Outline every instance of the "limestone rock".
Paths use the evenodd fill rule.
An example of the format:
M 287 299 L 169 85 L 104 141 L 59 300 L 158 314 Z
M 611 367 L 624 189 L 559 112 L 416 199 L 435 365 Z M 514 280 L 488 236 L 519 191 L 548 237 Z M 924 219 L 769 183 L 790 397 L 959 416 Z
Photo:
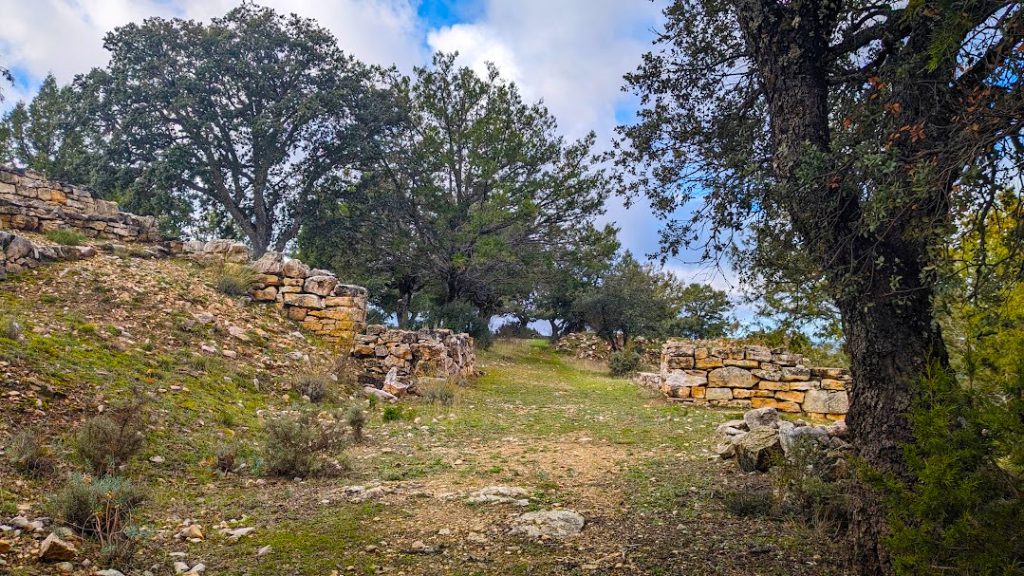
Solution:
M 777 428 L 779 421 L 778 411 L 773 407 L 764 407 L 750 410 L 744 413 L 743 420 L 749 430 L 753 431 L 759 428 Z
M 409 390 L 409 384 L 401 383 L 398 379 L 398 367 L 396 366 L 390 369 L 385 378 L 383 386 L 383 391 L 388 393 L 398 398 L 400 398 L 407 394 Z
M 823 446 L 827 445 L 829 441 L 829 436 L 824 427 L 810 426 L 795 428 L 779 431 L 780 444 L 784 454 L 788 455 L 793 448 L 803 442 L 808 442 L 813 441 Z
M 763 472 L 768 470 L 774 463 L 784 455 L 781 444 L 778 431 L 773 428 L 759 428 L 744 435 L 735 445 L 737 461 L 741 469 L 747 472 L 759 471 Z
M 709 387 L 746 388 L 751 388 L 756 384 L 757 380 L 748 370 L 737 366 L 724 366 L 726 367 L 716 369 L 709 372 L 707 378 Z
M 289 278 L 296 278 L 305 279 L 308 275 L 310 271 L 309 267 L 300 261 L 295 259 L 286 261 L 282 268 L 282 274 Z
M 372 397 L 389 402 L 395 402 L 399 399 L 392 394 L 371 386 L 365 386 L 363 390 L 365 395 L 368 397 Z
M 576 535 L 581 532 L 585 524 L 585 518 L 575 511 L 567 510 L 550 510 L 525 513 L 517 518 L 511 531 L 512 534 L 524 535 L 530 538 L 540 538 L 544 537 L 560 539 Z
M 320 296 L 330 296 L 333 292 L 339 280 L 332 275 L 319 275 L 306 277 L 303 289 L 306 292 Z
M 54 533 L 50 533 L 41 544 L 38 557 L 41 562 L 60 562 L 69 561 L 75 558 L 77 551 L 73 545 L 60 539 Z

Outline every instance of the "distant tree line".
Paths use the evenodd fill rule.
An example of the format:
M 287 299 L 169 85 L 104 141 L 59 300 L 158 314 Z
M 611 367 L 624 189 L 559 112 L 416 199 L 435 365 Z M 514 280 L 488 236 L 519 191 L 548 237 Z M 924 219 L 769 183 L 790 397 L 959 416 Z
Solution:
M 595 226 L 611 187 L 592 133 L 572 142 L 560 135 L 555 119 L 542 104 L 524 102 L 518 88 L 490 66 L 483 75 L 457 65 L 455 55 L 437 53 L 430 64 L 405 77 L 395 70 L 365 65 L 341 51 L 335 38 L 314 21 L 246 3 L 209 23 L 158 17 L 116 28 L 103 39 L 111 61 L 62 85 L 49 75 L 32 101 L 19 103 L 0 122 L 0 161 L 33 169 L 55 180 L 84 185 L 132 212 L 155 215 L 167 233 L 244 239 L 258 256 L 268 250 L 287 251 L 369 287 L 377 318 L 404 327 L 441 326 L 469 332 L 486 341 L 494 318 L 510 314 L 525 327 L 535 320 L 548 323 L 553 338 L 590 327 L 614 345 L 641 336 L 721 337 L 733 326 L 728 296 L 707 286 L 688 284 L 621 251 L 614 228 Z

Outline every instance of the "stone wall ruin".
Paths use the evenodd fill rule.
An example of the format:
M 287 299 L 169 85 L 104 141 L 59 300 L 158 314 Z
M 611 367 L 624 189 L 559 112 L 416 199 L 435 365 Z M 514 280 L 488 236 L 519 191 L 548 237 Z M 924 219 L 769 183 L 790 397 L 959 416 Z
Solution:
M 424 329 L 416 331 L 394 329 L 379 325 L 367 326 L 364 334 L 356 336 L 351 356 L 360 368 L 359 382 L 363 384 L 379 388 L 383 386 L 387 374 L 394 369 L 398 380 L 414 387 L 419 378 L 442 378 L 452 382 L 477 375 L 473 338 L 465 333 L 456 333 L 447 329 Z
M 156 219 L 150 216 L 140 216 L 120 211 L 116 203 L 95 198 L 87 189 L 49 181 L 39 174 L 31 171 L 0 167 L 0 227 L 12 230 L 39 232 L 62 229 L 73 229 L 88 237 L 112 239 L 127 242 L 155 242 L 161 239 Z
M 771 407 L 783 412 L 804 413 L 811 417 L 836 420 L 844 419 L 849 406 L 848 391 L 853 385 L 847 369 L 837 368 L 807 367 L 803 356 L 782 350 L 755 345 L 712 344 L 686 341 L 669 341 L 663 345 L 660 370 L 656 377 L 646 375 L 638 381 L 650 383 L 657 382 L 661 392 L 671 400 L 701 405 L 723 406 L 746 409 Z

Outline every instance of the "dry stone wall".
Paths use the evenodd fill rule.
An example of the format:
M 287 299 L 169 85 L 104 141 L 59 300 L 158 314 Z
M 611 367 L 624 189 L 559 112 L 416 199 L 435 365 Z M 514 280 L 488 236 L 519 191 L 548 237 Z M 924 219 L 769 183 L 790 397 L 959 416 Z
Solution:
M 772 407 L 785 412 L 804 413 L 812 417 L 837 420 L 844 418 L 849 406 L 848 395 L 852 382 L 847 370 L 839 368 L 806 367 L 804 357 L 783 350 L 753 345 L 713 345 L 684 341 L 670 341 L 663 345 L 660 370 L 657 379 L 661 392 L 668 398 L 683 402 L 748 409 Z M 643 381 L 649 383 L 654 379 L 647 377 Z
M 0 228 L 38 232 L 60 229 L 74 229 L 89 237 L 112 239 L 127 242 L 154 242 L 161 239 L 155 218 L 121 212 L 116 203 L 95 198 L 89 190 L 47 180 L 36 172 L 0 167 Z
M 0 280 L 5 279 L 8 273 L 15 273 L 35 268 L 47 262 L 55 261 L 78 260 L 94 256 L 98 253 L 95 248 L 88 246 L 49 246 L 35 242 L 28 238 L 0 230 Z
M 441 378 L 454 381 L 475 376 L 477 372 L 473 338 L 466 333 L 456 333 L 447 329 L 424 329 L 416 331 L 392 329 L 379 325 L 367 326 L 364 334 L 356 336 L 351 356 L 360 367 L 360 382 L 377 388 L 383 386 L 388 373 L 394 371 L 399 382 L 414 386 L 420 378 Z
M 249 265 L 257 275 L 255 283 L 249 293 L 255 302 L 275 303 L 287 317 L 300 323 L 302 327 L 345 350 L 350 348 L 355 338 L 365 327 L 367 308 L 367 290 L 362 287 L 344 284 L 330 271 L 312 268 L 297 259 L 289 259 L 276 252 L 268 252 L 254 262 L 250 262 L 250 251 L 244 244 L 228 240 L 217 240 L 208 242 L 186 242 L 183 249 L 187 253 Z

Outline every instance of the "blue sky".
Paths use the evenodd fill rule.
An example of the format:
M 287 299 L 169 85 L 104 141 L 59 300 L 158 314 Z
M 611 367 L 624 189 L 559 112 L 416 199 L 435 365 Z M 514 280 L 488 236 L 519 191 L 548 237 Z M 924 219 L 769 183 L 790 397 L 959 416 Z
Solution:
M 487 61 L 495 62 L 505 77 L 515 80 L 528 100 L 544 100 L 567 137 L 576 138 L 595 130 L 602 148 L 610 145 L 616 125 L 631 120 L 637 104 L 633 97 L 621 91 L 622 75 L 636 68 L 643 53 L 650 48 L 666 0 L 396 0 L 264 0 L 262 4 L 316 19 L 335 34 L 342 48 L 367 62 L 385 65 L 394 64 L 407 73 L 414 66 L 426 63 L 435 50 L 459 51 L 462 63 L 481 70 Z M 102 47 L 102 35 L 114 27 L 151 16 L 207 19 L 228 11 L 238 0 L 0 0 L 5 22 L 0 29 L 0 58 L 17 76 L 17 87 L 7 91 L 7 108 L 16 100 L 29 98 L 49 71 L 62 82 L 106 62 L 107 56 Z M 618 224 L 623 246 L 639 256 L 656 251 L 659 225 L 642 200 L 627 212 L 619 199 L 610 200 L 605 220 Z M 735 291 L 732 275 L 697 265 L 693 255 L 667 263 L 685 279 L 704 282 Z

